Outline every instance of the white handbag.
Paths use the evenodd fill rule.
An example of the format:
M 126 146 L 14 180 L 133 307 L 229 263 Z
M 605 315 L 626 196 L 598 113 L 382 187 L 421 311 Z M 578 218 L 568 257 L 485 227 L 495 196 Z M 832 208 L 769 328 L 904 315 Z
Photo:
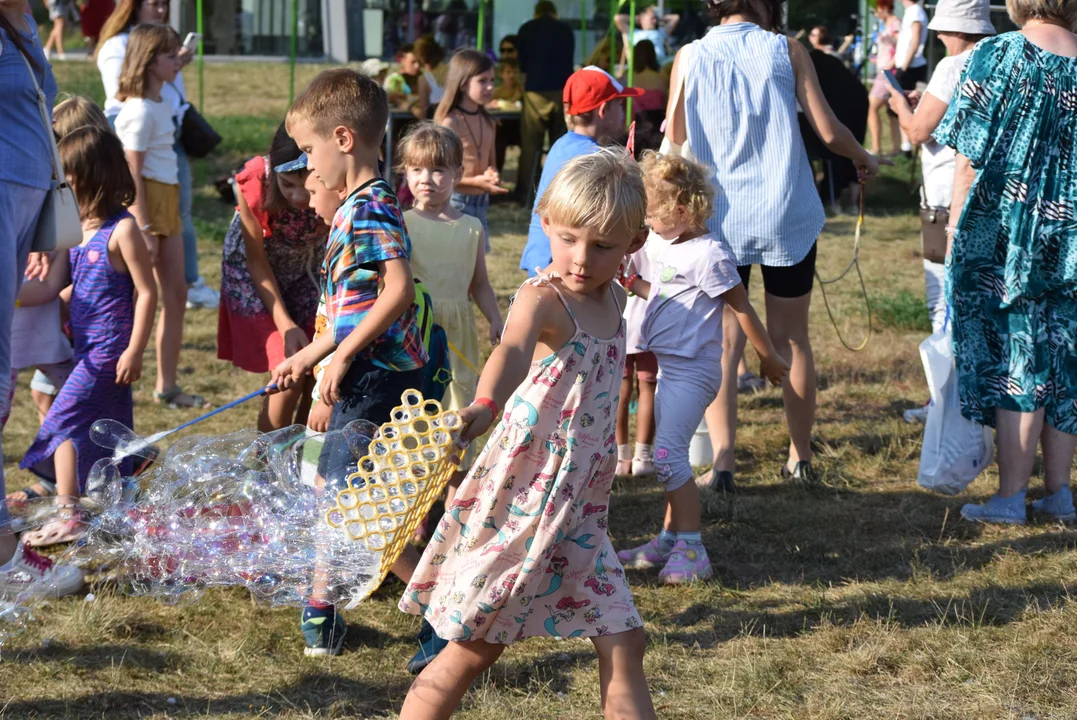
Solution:
M 70 249 L 80 244 L 82 240 L 81 220 L 76 199 L 63 171 L 55 136 L 49 117 L 45 95 L 38 83 L 32 67 L 27 57 L 22 55 L 37 94 L 39 110 L 51 146 L 53 173 L 50 188 L 43 203 L 35 231 L 35 236 L 31 248 L 31 252 L 47 252 Z
M 680 59 L 678 64 L 679 76 L 676 84 L 673 88 L 670 106 L 676 111 L 677 106 L 681 101 L 687 74 L 691 65 L 693 48 L 691 43 L 680 49 Z M 692 153 L 687 136 L 683 145 L 676 144 L 666 133 L 666 128 L 664 123 L 663 128 L 663 138 L 658 152 L 663 155 L 681 156 L 689 159 L 693 159 Z

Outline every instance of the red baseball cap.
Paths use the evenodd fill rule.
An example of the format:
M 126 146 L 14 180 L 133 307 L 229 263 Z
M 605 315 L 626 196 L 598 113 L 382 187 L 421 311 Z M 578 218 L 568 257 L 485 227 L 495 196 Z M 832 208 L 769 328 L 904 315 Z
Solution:
M 597 108 L 604 103 L 620 98 L 638 97 L 644 94 L 644 89 L 625 87 L 606 71 L 596 66 L 587 66 L 569 76 L 563 91 L 563 101 L 567 106 L 567 112 L 572 115 L 581 115 Z

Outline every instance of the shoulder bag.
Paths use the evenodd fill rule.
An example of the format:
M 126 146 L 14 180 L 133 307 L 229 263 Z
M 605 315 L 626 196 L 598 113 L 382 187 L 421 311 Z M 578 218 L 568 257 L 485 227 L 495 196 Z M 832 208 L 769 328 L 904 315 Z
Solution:
M 82 226 L 76 199 L 63 171 L 55 136 L 49 117 L 45 94 L 39 85 L 28 58 L 20 52 L 25 62 L 37 95 L 39 110 L 50 145 L 53 174 L 50 185 L 39 215 L 31 248 L 31 252 L 49 252 L 69 249 L 80 244 L 82 240 Z
M 188 106 L 184 112 L 180 132 L 180 140 L 187 155 L 196 158 L 203 158 L 207 156 L 222 142 L 222 138 L 196 109 L 188 103 L 175 85 L 170 83 L 180 96 L 181 104 Z

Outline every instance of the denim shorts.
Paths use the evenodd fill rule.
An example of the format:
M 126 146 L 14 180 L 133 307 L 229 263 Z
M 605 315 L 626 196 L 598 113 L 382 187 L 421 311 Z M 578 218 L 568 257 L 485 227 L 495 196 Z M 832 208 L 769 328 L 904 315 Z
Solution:
M 379 427 L 389 421 L 393 409 L 401 404 L 404 392 L 414 389 L 421 390 L 425 379 L 425 367 L 404 371 L 390 371 L 377 366 L 368 360 L 355 358 L 341 384 L 341 399 L 333 408 L 328 427 L 330 432 L 344 429 L 349 423 L 365 420 Z M 319 473 L 327 482 L 327 487 L 334 487 L 355 470 L 359 457 L 354 454 L 357 448 L 365 448 L 365 443 L 330 442 L 326 444 L 319 459 Z
M 453 192 L 450 201 L 451 206 L 464 214 L 479 219 L 482 225 L 485 237 L 485 249 L 487 253 L 491 251 L 489 230 L 487 220 L 487 216 L 489 205 L 489 194 L 485 193 L 478 195 L 470 195 Z

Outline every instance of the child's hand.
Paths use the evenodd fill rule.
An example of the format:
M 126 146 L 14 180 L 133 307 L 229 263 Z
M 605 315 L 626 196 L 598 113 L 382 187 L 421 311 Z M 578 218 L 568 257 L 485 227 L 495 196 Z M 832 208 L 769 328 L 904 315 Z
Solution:
M 159 247 L 159 240 L 156 235 L 149 231 L 143 231 L 142 234 L 146 244 L 151 264 L 155 264 L 157 258 Z
M 463 425 L 459 441 L 460 446 L 464 447 L 473 440 L 483 435 L 489 428 L 495 419 L 492 411 L 487 405 L 473 404 L 458 412 Z
M 332 411 L 332 407 L 321 402 L 316 402 L 311 408 L 308 416 L 307 427 L 313 431 L 323 433 L 328 431 L 328 426 Z
M 310 344 L 310 341 L 303 329 L 297 326 L 293 326 L 282 334 L 285 357 L 291 357 Z
M 331 408 L 341 400 L 341 390 L 344 378 L 351 363 L 343 360 L 341 354 L 336 354 L 322 373 L 319 389 L 322 403 Z
M 504 328 L 504 323 L 500 319 L 495 323 L 491 323 L 489 331 L 491 345 L 495 346 L 500 343 L 501 338 Z
M 304 351 L 299 351 L 281 362 L 272 372 L 269 385 L 277 384 L 274 390 L 268 390 L 268 394 L 273 394 L 290 388 L 304 381 L 305 376 L 315 364 L 305 357 Z
M 780 356 L 776 354 L 768 356 L 761 356 L 761 372 L 774 386 L 780 386 L 789 372 L 790 368 L 789 364 Z
M 482 176 L 483 182 L 483 187 L 489 194 L 504 194 L 509 192 L 507 188 L 500 186 L 500 176 L 497 170 L 493 167 L 488 167 Z
M 27 266 L 24 274 L 25 280 L 38 280 L 43 281 L 47 278 L 52 262 L 52 257 L 49 253 L 43 252 L 33 252 L 28 255 Z
M 116 369 L 116 385 L 129 385 L 140 379 L 142 372 L 142 353 L 138 352 L 131 348 L 127 348 L 121 355 L 117 362 Z

